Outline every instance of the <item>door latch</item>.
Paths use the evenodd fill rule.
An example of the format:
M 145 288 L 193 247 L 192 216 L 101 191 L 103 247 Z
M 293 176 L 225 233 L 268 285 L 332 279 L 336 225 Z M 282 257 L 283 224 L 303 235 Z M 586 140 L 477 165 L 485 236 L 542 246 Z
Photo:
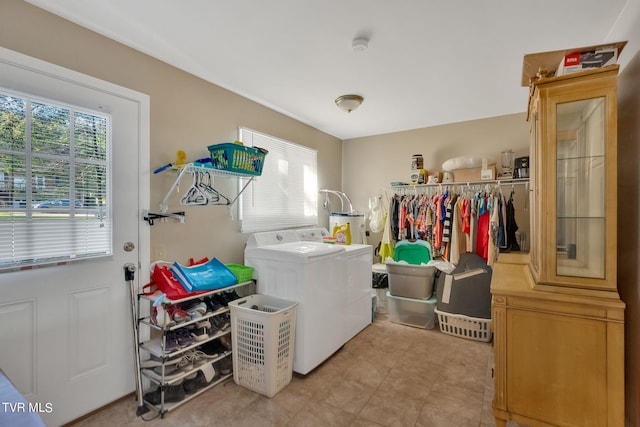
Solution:
M 128 263 L 124 265 L 124 269 L 125 281 L 133 281 L 134 279 L 134 274 L 137 269 L 136 265 L 132 263 Z

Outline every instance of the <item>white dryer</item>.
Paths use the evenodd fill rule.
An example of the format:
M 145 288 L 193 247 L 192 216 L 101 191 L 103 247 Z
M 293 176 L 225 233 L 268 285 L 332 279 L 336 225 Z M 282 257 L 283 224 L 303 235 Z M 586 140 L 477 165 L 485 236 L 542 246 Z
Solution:
M 347 252 L 343 246 L 327 244 L 315 241 L 302 241 L 295 230 L 283 230 L 270 232 L 256 233 L 249 238 L 245 251 L 245 264 L 254 268 L 254 277 L 257 282 L 257 292 L 297 302 L 296 330 L 294 348 L 294 358 L 293 371 L 302 374 L 307 374 L 345 344 L 344 317 L 347 301 L 345 287 L 346 263 L 340 258 Z
M 346 250 L 339 258 L 345 265 L 346 276 L 344 285 L 346 301 L 344 316 L 344 343 L 348 341 L 372 322 L 372 294 L 371 290 L 373 249 L 371 245 L 361 244 L 352 244 L 350 245 L 338 245 Z M 322 241 L 322 238 L 331 235 L 326 228 L 309 228 L 296 230 L 302 241 Z

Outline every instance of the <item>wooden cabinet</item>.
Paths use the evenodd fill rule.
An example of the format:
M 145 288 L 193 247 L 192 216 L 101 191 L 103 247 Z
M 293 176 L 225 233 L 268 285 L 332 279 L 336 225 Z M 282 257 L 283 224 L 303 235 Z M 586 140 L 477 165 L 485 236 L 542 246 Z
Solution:
M 509 264 L 508 254 L 501 254 L 499 262 L 494 265 L 492 288 L 492 317 L 494 329 L 495 389 L 493 408 L 497 426 L 505 426 L 508 419 L 532 426 L 624 426 L 624 304 L 616 299 L 535 290 L 532 276 L 526 263 Z
M 529 119 L 531 126 L 531 142 L 530 155 L 532 195 L 532 234 L 538 239 L 532 239 L 531 268 L 535 278 L 536 286 L 547 285 L 616 292 L 616 195 L 617 189 L 616 158 L 616 87 L 618 65 L 554 78 L 543 78 L 532 83 L 529 107 Z
M 491 289 L 494 332 L 495 376 L 494 414 L 497 426 L 505 426 L 508 419 L 532 426 L 624 426 L 624 305 L 617 292 L 616 265 L 616 155 L 616 86 L 618 65 L 557 77 L 541 77 L 531 82 L 528 118 L 530 123 L 531 241 L 528 260 L 502 253 L 494 267 Z

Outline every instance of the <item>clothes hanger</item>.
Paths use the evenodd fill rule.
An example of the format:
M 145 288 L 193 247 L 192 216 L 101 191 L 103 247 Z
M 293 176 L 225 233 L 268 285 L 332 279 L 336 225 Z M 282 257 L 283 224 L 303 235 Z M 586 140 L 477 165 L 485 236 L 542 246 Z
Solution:
M 191 186 L 181 200 L 181 205 L 207 205 L 209 201 L 207 196 L 199 187 L 200 178 L 199 176 L 199 172 L 195 171 L 192 173 L 193 177 L 193 181 Z
M 210 196 L 210 201 L 212 204 L 225 205 L 229 205 L 232 203 L 230 199 L 215 189 L 214 184 L 214 177 L 208 170 L 205 174 L 202 186 Z M 222 199 L 225 202 L 221 202 Z
M 212 185 L 213 185 L 213 179 L 211 175 L 208 171 L 199 171 L 199 181 L 198 186 L 206 196 L 210 204 L 217 204 L 220 198 L 218 192 L 216 192 Z

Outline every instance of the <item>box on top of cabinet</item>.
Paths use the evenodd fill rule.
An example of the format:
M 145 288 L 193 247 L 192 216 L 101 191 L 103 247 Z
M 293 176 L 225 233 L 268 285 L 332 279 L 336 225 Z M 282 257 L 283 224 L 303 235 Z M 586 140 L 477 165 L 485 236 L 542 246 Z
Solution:
M 569 61 L 569 66 L 574 67 L 575 55 L 590 52 L 594 53 L 591 55 L 585 55 L 584 62 L 580 62 L 584 67 L 580 69 L 573 69 L 573 73 L 594 68 L 596 63 L 602 63 L 598 67 L 606 66 L 617 63 L 617 59 L 626 45 L 627 41 L 620 41 L 601 45 L 575 48 L 538 53 L 526 54 L 523 59 L 522 86 L 526 87 L 530 86 L 531 81 L 540 77 L 538 75 L 540 72 L 542 77 L 560 76 L 562 72 L 569 74 L 567 71 L 558 70 L 559 64 L 564 61 L 565 57 L 574 58 Z M 603 52 L 607 50 L 613 50 L 617 53 L 615 59 L 610 58 L 603 62 L 605 56 L 609 57 L 609 54 L 596 58 L 595 52 Z
M 561 60 L 556 72 L 556 76 L 560 76 L 570 74 L 588 69 L 597 68 L 617 64 L 618 50 L 615 46 L 598 50 L 592 50 L 581 52 L 576 52 L 565 55 L 563 59 Z

